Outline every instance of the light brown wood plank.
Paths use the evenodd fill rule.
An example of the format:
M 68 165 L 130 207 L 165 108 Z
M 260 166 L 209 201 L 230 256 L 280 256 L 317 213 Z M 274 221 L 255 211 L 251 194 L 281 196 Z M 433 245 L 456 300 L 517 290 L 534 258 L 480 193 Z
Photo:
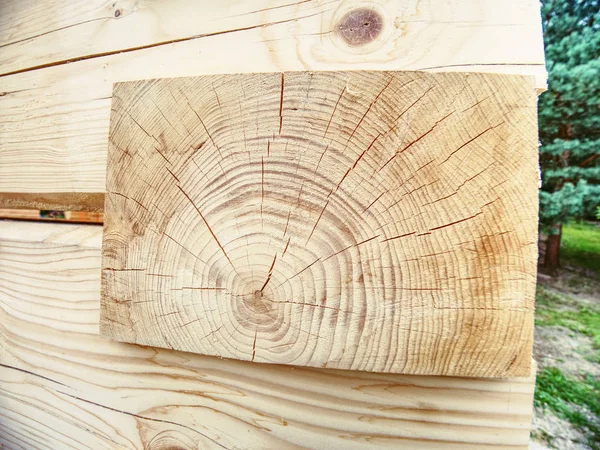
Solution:
M 537 158 L 536 96 L 529 78 L 507 75 L 380 72 L 300 72 L 224 75 L 119 83 L 114 89 L 109 148 L 104 246 L 101 335 L 117 340 L 252 361 L 381 372 L 469 376 L 527 376 L 530 372 L 536 266 L 538 173 Z
M 520 73 L 534 76 L 537 89 L 546 85 L 539 8 L 535 0 L 468 2 L 383 2 L 375 9 L 382 9 L 383 30 L 375 41 L 362 47 L 350 46 L 341 41 L 336 30 L 341 16 L 357 6 L 354 2 L 307 2 L 289 6 L 274 2 L 230 4 L 181 0 L 177 2 L 151 2 L 133 8 L 130 3 L 79 2 L 70 6 L 64 2 L 43 3 L 15 1 L 1 4 L 3 46 L 0 50 L 0 67 L 10 71 L 72 58 L 91 57 L 73 63 L 56 65 L 0 78 L 0 192 L 25 193 L 104 193 L 105 171 L 112 83 L 137 79 L 245 72 L 275 72 L 297 70 L 409 70 Z M 203 33 L 207 36 L 119 54 L 120 50 L 141 45 L 148 45 Z M 113 18 L 114 7 L 129 11 L 120 18 Z M 265 10 L 256 14 L 246 14 L 253 8 Z M 224 17 L 222 21 L 204 19 Z
M 73 211 L 52 210 L 43 212 L 39 210 L 25 209 L 0 209 L 0 219 L 21 220 L 28 220 L 50 222 L 88 223 L 102 225 L 104 218 L 103 213 L 99 212 Z
M 475 2 L 455 0 L 441 4 L 432 0 L 403 2 L 392 0 L 366 2 L 348 1 L 284 1 L 264 0 L 248 2 L 195 1 L 191 0 L 134 2 L 119 0 L 108 2 L 97 0 L 67 2 L 55 0 L 40 2 L 33 0 L 8 0 L 0 3 L 0 75 L 77 60 L 186 41 L 202 39 L 207 36 L 231 33 L 241 30 L 266 28 L 276 24 L 284 24 L 287 32 L 264 37 L 269 47 L 275 44 L 266 40 L 285 40 L 297 47 L 289 58 L 297 58 L 310 64 L 355 63 L 366 60 L 403 60 L 403 66 L 412 69 L 443 66 L 505 66 L 498 70 L 540 75 L 540 83 L 544 85 L 544 63 L 539 6 L 534 0 L 508 0 L 499 4 L 493 0 Z M 380 14 L 381 34 L 366 52 L 356 45 L 361 40 L 349 39 L 355 48 L 348 48 L 337 36 L 344 14 L 361 6 Z
M 0 219 L 10 219 L 17 220 L 15 219 L 24 220 L 40 220 L 40 210 L 31 210 L 9 209 L 0 209 Z
M 251 448 L 271 449 L 306 448 L 356 449 L 373 448 L 434 449 L 526 449 L 528 445 L 534 378 L 504 380 L 376 374 L 249 363 L 106 341 L 98 337 L 101 232 L 98 227 L 57 224 L 12 223 L 0 221 L 0 442 L 8 448 L 73 449 L 91 448 L 160 449 L 175 445 L 179 448 Z
M 79 211 L 102 212 L 104 207 L 104 193 L 22 193 L 0 192 L 0 208 L 9 209 L 59 210 L 68 211 Z

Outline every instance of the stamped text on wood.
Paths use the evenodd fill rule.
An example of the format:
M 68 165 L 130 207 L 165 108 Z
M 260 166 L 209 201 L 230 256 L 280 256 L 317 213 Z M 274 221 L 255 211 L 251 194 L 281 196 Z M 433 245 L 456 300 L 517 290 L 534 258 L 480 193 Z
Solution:
M 480 376 L 529 375 L 531 358 L 533 293 L 535 284 L 537 183 L 536 95 L 530 77 L 477 74 L 431 74 L 412 72 L 293 72 L 289 73 L 225 75 L 129 82 L 115 85 L 111 118 L 103 251 L 101 335 L 117 340 L 253 361 L 386 372 Z

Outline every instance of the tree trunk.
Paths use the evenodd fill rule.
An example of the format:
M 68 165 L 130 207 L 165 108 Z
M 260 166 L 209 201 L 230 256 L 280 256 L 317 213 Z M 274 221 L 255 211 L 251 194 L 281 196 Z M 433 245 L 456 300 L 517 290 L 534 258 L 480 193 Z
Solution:
M 549 273 L 554 274 L 558 268 L 559 264 L 559 255 L 560 245 L 562 233 L 562 224 L 555 224 L 551 226 L 551 231 L 547 239 L 544 266 Z

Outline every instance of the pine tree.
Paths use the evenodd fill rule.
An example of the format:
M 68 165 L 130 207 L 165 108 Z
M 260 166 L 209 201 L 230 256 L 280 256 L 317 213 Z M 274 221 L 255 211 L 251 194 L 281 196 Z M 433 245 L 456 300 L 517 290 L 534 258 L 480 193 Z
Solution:
M 558 267 L 562 224 L 569 219 L 585 217 L 594 218 L 596 209 L 600 201 L 600 0 L 542 0 L 542 15 L 549 89 L 540 98 L 539 106 L 540 148 L 540 162 L 542 170 L 542 190 L 540 194 L 540 226 L 548 236 L 545 260 L 545 267 L 552 272 Z

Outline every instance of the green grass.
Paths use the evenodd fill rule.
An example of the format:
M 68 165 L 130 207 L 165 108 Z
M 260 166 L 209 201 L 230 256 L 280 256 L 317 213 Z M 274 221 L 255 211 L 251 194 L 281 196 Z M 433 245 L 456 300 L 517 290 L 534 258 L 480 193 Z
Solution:
M 568 421 L 574 426 L 582 431 L 588 438 L 587 444 L 594 450 L 600 450 L 600 380 L 592 378 L 589 374 L 582 376 L 580 380 L 575 377 L 567 377 L 557 367 L 548 367 L 538 372 L 536 382 L 535 405 L 552 410 L 556 415 Z M 539 286 L 536 295 L 536 307 L 535 320 L 536 326 L 562 326 L 576 333 L 582 334 L 592 338 L 592 343 L 595 353 L 587 359 L 596 363 L 600 363 L 600 307 L 587 307 L 580 304 L 570 296 Z
M 578 305 L 571 299 L 567 296 L 561 295 L 539 286 L 536 295 L 536 305 L 535 324 L 539 326 L 551 326 L 555 325 L 562 326 L 571 330 L 571 331 L 583 334 L 592 338 L 592 344 L 594 349 L 599 350 L 593 358 L 594 362 L 600 362 L 600 309 Z
M 536 406 L 551 409 L 558 416 L 568 421 L 588 436 L 588 445 L 595 450 L 600 450 L 600 380 L 595 380 L 589 375 L 582 380 L 577 380 L 573 378 L 568 378 L 558 369 L 551 366 L 542 370 L 537 374 L 535 395 L 534 402 Z
M 588 440 L 587 444 L 594 450 L 600 450 L 600 380 L 588 374 L 566 375 L 557 367 L 546 367 L 538 372 L 536 382 L 535 405 L 550 410 L 559 417 L 569 422 L 584 433 Z M 581 303 L 576 298 L 538 285 L 536 299 L 535 326 L 561 326 L 569 329 L 571 333 L 589 336 L 592 341 L 591 355 L 586 344 L 586 359 L 600 365 L 600 305 L 589 302 Z M 600 228 L 588 223 L 570 223 L 563 226 L 560 256 L 563 265 L 576 266 L 600 274 Z M 588 284 L 586 280 L 589 274 L 582 273 L 567 279 L 568 288 L 574 293 L 594 289 L 595 283 Z M 551 443 L 552 437 L 545 435 L 540 437 Z
M 566 263 L 592 270 L 600 275 L 600 228 L 589 223 L 571 223 L 563 225 L 562 234 L 560 254 L 560 258 Z

